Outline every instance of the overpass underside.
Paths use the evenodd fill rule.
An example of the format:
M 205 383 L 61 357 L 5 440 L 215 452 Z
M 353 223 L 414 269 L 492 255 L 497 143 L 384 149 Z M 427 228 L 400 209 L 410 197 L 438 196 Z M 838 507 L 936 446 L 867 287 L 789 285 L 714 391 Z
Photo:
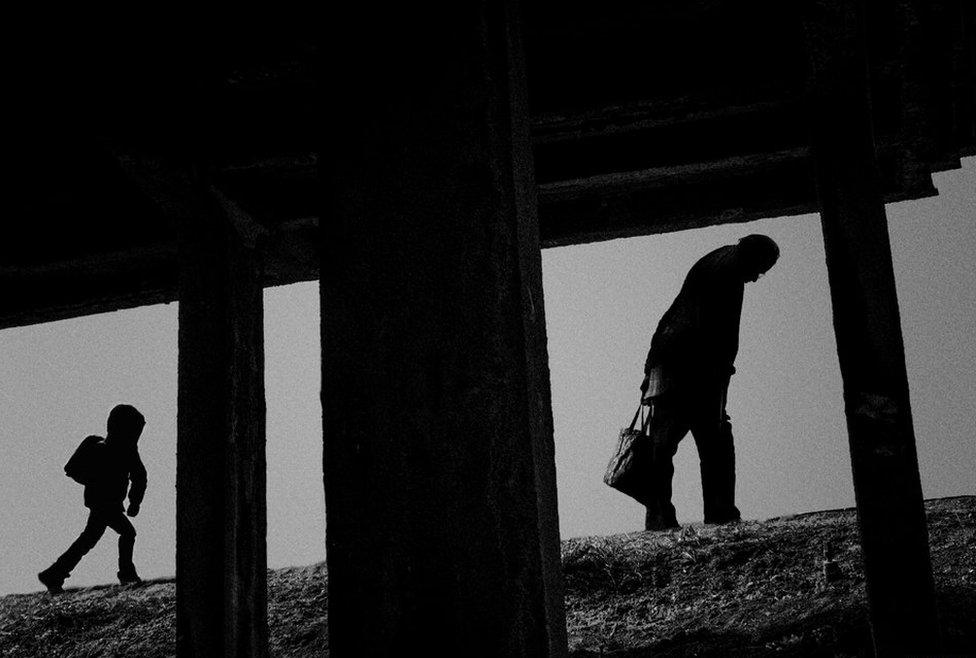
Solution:
M 8 236 L 0 246 L 0 328 L 166 301 L 180 300 L 177 507 L 178 648 L 180 655 L 266 655 L 263 339 L 262 288 L 318 278 L 321 288 L 324 441 L 331 650 L 337 655 L 388 655 L 432 646 L 460 655 L 563 655 L 565 643 L 540 248 L 814 212 L 822 219 L 875 641 L 878 651 L 932 651 L 937 641 L 932 585 L 884 203 L 936 194 L 930 175 L 976 152 L 976 29 L 972 4 L 961 0 L 674 2 L 609 1 L 579 11 L 559 3 L 486 1 L 433 10 L 414 6 L 378 13 L 336 11 L 330 16 L 173 16 L 118 28 L 98 17 L 23 18 L 21 38 L 5 44 L 13 71 Z

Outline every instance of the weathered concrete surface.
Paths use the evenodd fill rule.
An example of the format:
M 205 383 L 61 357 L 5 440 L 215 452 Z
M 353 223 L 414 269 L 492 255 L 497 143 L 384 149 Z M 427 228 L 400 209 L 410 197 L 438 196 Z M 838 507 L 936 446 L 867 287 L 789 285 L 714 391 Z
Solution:
M 378 16 L 345 16 L 334 56 L 360 64 L 355 72 L 329 69 L 334 94 L 347 102 L 335 111 L 323 151 L 327 201 L 321 276 L 324 442 L 331 651 L 336 655 L 559 656 L 566 650 L 558 538 L 552 428 L 538 234 L 518 29 L 509 2 L 474 2 L 430 9 L 415 5 Z
M 214 205 L 211 215 L 185 222 L 180 228 L 180 272 L 177 470 L 177 651 L 180 656 L 263 656 L 267 654 L 266 568 L 266 491 L 263 308 L 260 259 L 252 246 L 245 244 Z
M 48 15 L 18 22 L 18 31 L 0 45 L 17 65 L 4 85 L 13 130 L 6 145 L 10 168 L 3 191 L 8 215 L 18 228 L 0 241 L 0 287 L 6 291 L 0 328 L 176 299 L 175 231 L 170 210 L 183 201 L 166 175 L 133 176 L 131 162 L 159 161 L 178 177 L 205 170 L 225 195 L 279 237 L 266 249 L 265 286 L 318 278 L 315 222 L 324 221 L 317 172 L 322 126 L 322 107 L 348 103 L 319 72 L 323 56 L 317 15 L 309 11 L 238 8 L 211 23 L 177 14 L 127 26 L 90 8 L 82 16 Z M 524 2 L 527 73 L 542 246 L 558 246 L 816 211 L 816 189 L 808 164 L 806 48 L 799 11 L 805 4 L 778 0 L 614 1 L 595 3 Z M 976 154 L 976 5 L 968 0 L 869 0 L 871 93 L 883 198 L 888 202 L 935 194 L 931 172 L 959 166 L 959 156 Z M 356 62 L 342 57 L 340 67 L 355 67 Z
M 857 3 L 836 3 L 823 0 L 812 4 L 809 36 L 815 82 L 810 122 L 826 255 L 849 435 L 855 489 L 874 642 L 877 655 L 930 654 L 938 651 L 939 642 L 933 582 L 912 420 L 902 337 L 885 210 L 879 189 L 869 105 L 862 7 Z

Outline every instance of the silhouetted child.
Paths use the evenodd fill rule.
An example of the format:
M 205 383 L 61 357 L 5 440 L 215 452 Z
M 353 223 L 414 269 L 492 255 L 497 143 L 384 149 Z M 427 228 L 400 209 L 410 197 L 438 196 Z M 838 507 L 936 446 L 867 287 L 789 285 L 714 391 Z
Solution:
M 84 503 L 90 510 L 88 521 L 82 533 L 50 567 L 38 573 L 38 577 L 51 593 L 61 593 L 64 581 L 79 562 L 97 543 L 108 526 L 119 534 L 119 562 L 118 579 L 123 585 L 141 583 L 132 560 L 136 531 L 123 512 L 123 503 L 128 489 L 128 516 L 134 517 L 138 514 L 147 484 L 147 474 L 138 452 L 137 443 L 145 424 L 143 415 L 131 405 L 118 405 L 112 409 L 108 417 L 106 437 L 90 436 L 84 439 L 65 466 L 65 473 L 85 486 Z

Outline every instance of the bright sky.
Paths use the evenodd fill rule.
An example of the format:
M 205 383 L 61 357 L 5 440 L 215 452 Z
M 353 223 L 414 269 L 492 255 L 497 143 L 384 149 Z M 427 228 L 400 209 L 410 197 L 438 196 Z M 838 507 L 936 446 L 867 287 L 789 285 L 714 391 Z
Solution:
M 819 219 L 812 215 L 547 250 L 543 254 L 561 533 L 563 537 L 631 531 L 642 527 L 642 508 L 601 483 L 619 428 L 632 417 L 650 336 L 693 262 L 709 250 L 755 232 L 768 234 L 783 251 L 776 267 L 746 290 L 737 369 L 730 388 L 729 410 L 736 439 L 739 507 L 746 519 L 853 505 L 853 493 Z M 148 420 L 139 448 L 149 471 L 149 489 L 137 525 L 136 563 L 142 577 L 172 576 L 175 570 L 176 308 L 175 303 L 0 331 L 0 406 L 2 410 L 0 492 L 6 503 L 0 511 L 0 594 L 40 589 L 34 574 L 51 563 L 81 531 L 86 519 L 81 487 L 63 475 L 62 466 L 78 442 L 88 434 L 103 434 L 107 412 L 120 401 L 136 405 Z M 966 159 L 962 170 L 937 175 L 938 197 L 887 206 L 924 493 L 930 497 L 976 493 L 976 333 L 976 158 Z M 268 552 L 270 567 L 307 564 L 325 559 L 318 337 L 318 287 L 312 282 L 266 291 L 266 387 L 268 414 Z M 676 460 L 674 500 L 680 523 L 701 520 L 700 483 L 693 440 L 683 441 Z M 68 586 L 115 582 L 116 536 L 110 530 L 69 579 Z

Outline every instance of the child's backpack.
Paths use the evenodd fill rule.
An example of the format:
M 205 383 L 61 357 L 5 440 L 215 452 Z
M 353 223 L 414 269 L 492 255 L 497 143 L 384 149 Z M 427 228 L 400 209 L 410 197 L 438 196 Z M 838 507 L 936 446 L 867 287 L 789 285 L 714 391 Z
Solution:
M 80 443 L 64 467 L 65 474 L 79 483 L 85 485 L 90 483 L 96 471 L 98 459 L 97 446 L 103 440 L 98 436 L 92 435 L 87 437 Z

